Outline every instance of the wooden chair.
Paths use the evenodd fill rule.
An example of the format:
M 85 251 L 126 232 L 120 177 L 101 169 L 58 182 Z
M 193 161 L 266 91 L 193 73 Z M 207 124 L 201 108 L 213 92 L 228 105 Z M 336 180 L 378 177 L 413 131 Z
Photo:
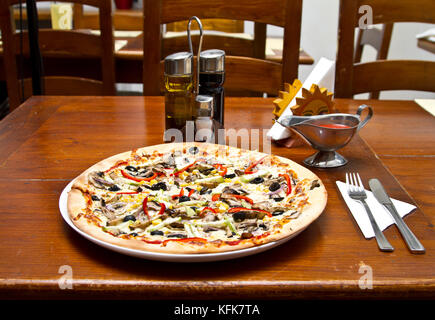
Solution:
M 244 20 L 214 19 L 201 19 L 203 30 L 218 31 L 218 34 L 208 34 L 204 37 L 208 40 L 203 42 L 203 50 L 219 48 L 225 51 L 227 55 L 252 57 L 260 59 L 265 59 L 266 43 L 266 36 L 267 24 L 256 22 L 254 24 L 254 37 L 252 38 L 249 34 L 245 33 Z M 183 34 L 175 37 L 169 37 L 169 32 L 186 32 L 188 21 L 178 21 L 166 24 L 166 34 L 163 35 L 162 59 L 168 55 L 176 52 L 185 51 L 187 42 L 187 36 Z M 197 47 L 199 42 L 199 36 L 192 33 L 192 42 L 194 47 Z M 197 29 L 197 25 L 192 23 L 192 30 Z
M 117 9 L 112 12 L 113 18 L 113 25 L 115 30 L 134 31 L 139 31 L 143 29 L 143 19 L 142 12 L 137 10 L 121 10 Z M 77 29 L 99 29 L 99 17 L 98 13 L 94 12 L 85 12 L 83 9 L 83 4 L 74 4 L 73 16 L 74 28 Z
M 356 45 L 355 50 L 354 63 L 360 63 L 365 46 L 370 46 L 376 50 L 377 52 L 376 60 L 385 60 L 387 59 L 394 23 L 388 23 L 386 24 L 382 24 L 380 29 L 376 28 L 366 29 L 358 29 L 358 36 Z M 372 99 L 379 99 L 380 91 L 375 91 L 370 93 L 369 98 Z
M 216 0 L 211 3 L 204 0 L 191 1 L 185 0 L 144 0 L 144 54 L 143 73 L 144 95 L 160 95 L 163 91 L 162 81 L 163 69 L 162 52 L 167 52 L 164 46 L 168 45 L 162 41 L 162 30 L 161 25 L 178 21 L 186 20 L 195 15 L 201 19 L 225 19 L 254 21 L 265 25 L 270 24 L 279 26 L 284 28 L 283 64 L 279 63 L 250 57 L 226 55 L 226 80 L 225 84 L 226 92 L 247 90 L 258 93 L 266 93 L 270 95 L 277 95 L 284 82 L 291 82 L 297 77 L 298 71 L 302 0 L 242 0 L 238 1 Z M 209 40 L 209 36 L 204 36 L 204 48 Z M 182 51 L 187 51 L 187 45 L 185 41 Z M 227 49 L 220 47 L 214 47 L 218 49 Z
M 398 0 L 394 1 L 384 0 L 340 0 L 340 8 L 338 42 L 338 48 L 336 64 L 335 97 L 340 98 L 350 98 L 355 94 L 384 90 L 404 90 L 435 91 L 435 62 L 412 60 L 379 60 L 371 62 L 354 64 L 354 40 L 355 28 L 358 27 L 359 19 L 358 8 L 363 5 L 368 5 L 372 8 L 374 24 L 384 23 L 407 22 L 435 23 L 435 2 L 431 0 L 422 0 L 417 3 L 411 0 Z
M 54 74 L 46 74 L 43 80 L 45 84 L 45 94 L 50 95 L 115 95 L 115 74 L 113 50 L 114 45 L 112 32 L 111 5 L 111 0 L 69 0 L 65 2 L 77 2 L 97 7 L 102 17 L 100 24 L 101 36 L 76 31 L 43 29 L 39 29 L 39 42 L 42 58 L 63 58 L 67 64 L 69 58 L 83 57 L 88 58 L 94 58 L 101 61 L 101 80 L 76 77 Z M 4 66 L 5 70 L 9 101 L 11 111 L 15 108 L 26 98 L 31 95 L 31 81 L 27 79 L 19 79 L 19 74 L 17 60 L 20 51 L 20 34 L 15 31 L 11 6 L 20 2 L 19 0 L 5 0 L 6 4 L 0 7 L 0 26 L 2 33 Z M 27 32 L 23 32 L 23 46 L 22 50 L 24 57 L 28 57 L 29 53 Z M 23 87 L 21 81 L 25 81 Z M 24 87 L 24 92 L 20 89 Z

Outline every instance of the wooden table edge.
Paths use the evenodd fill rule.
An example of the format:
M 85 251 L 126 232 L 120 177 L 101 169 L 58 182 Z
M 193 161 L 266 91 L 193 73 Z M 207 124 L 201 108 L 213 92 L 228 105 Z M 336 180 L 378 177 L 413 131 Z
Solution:
M 58 279 L 42 281 L 31 279 L 18 280 L 8 279 L 0 279 L 0 298 L 32 297 L 45 298 L 76 298 L 92 296 L 93 298 L 108 297 L 136 298 L 153 300 L 162 299 L 198 299 L 202 300 L 215 299 L 308 299 L 312 298 L 349 299 L 412 299 L 435 298 L 435 278 L 417 282 L 407 281 L 400 282 L 394 281 L 373 281 L 373 288 L 360 287 L 357 280 L 336 280 L 324 282 L 314 281 L 278 281 L 265 283 L 264 281 L 208 281 L 204 287 L 204 281 L 115 281 L 111 280 L 97 281 L 89 279 L 72 280 L 71 288 L 61 289 Z M 259 290 L 261 286 L 261 294 Z

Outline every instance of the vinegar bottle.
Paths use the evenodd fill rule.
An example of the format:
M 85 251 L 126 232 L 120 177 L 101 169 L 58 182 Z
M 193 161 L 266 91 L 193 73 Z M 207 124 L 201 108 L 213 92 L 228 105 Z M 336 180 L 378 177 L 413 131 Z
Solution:
M 223 85 L 225 80 L 225 54 L 224 50 L 212 49 L 203 51 L 200 53 L 199 88 L 199 94 L 204 95 L 209 95 L 213 97 L 214 107 L 213 119 L 218 122 L 223 128 L 224 122 L 224 89 Z

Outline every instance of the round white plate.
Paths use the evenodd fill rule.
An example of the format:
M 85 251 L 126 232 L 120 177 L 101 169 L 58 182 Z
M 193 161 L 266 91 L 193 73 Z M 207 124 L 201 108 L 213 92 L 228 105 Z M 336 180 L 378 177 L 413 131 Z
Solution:
M 127 255 L 145 259 L 169 262 L 204 262 L 226 260 L 243 257 L 259 253 L 273 248 L 289 240 L 304 230 L 304 229 L 286 238 L 273 242 L 258 246 L 245 249 L 231 251 L 219 253 L 195 254 L 182 254 L 160 253 L 137 250 L 123 247 L 104 242 L 89 235 L 76 227 L 69 217 L 67 207 L 67 197 L 73 183 L 72 180 L 64 189 L 61 194 L 59 201 L 59 206 L 62 217 L 68 225 L 78 233 L 87 239 L 105 248 Z

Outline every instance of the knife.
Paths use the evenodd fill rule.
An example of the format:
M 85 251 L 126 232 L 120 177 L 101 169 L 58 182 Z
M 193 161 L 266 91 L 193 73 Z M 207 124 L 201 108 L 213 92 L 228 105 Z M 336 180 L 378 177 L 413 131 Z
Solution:
M 369 182 L 370 188 L 377 201 L 383 205 L 391 214 L 401 234 L 409 248 L 412 253 L 425 253 L 425 249 L 416 237 L 408 227 L 398 213 L 394 205 L 382 185 L 378 179 L 370 179 Z

